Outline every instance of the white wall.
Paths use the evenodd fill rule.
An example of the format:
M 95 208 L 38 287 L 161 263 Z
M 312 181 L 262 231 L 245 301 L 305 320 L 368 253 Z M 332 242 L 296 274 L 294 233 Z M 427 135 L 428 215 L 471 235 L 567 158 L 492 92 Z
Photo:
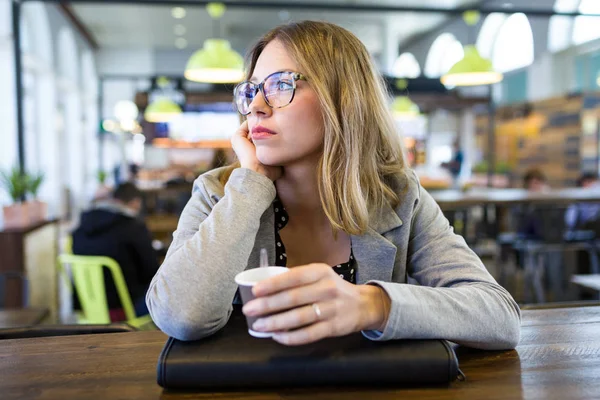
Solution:
M 102 49 L 97 53 L 96 64 L 99 77 L 112 75 L 131 76 L 152 76 L 156 73 L 154 52 L 150 49 Z M 102 118 L 110 118 L 114 117 L 113 112 L 115 104 L 121 100 L 129 100 L 133 101 L 138 88 L 138 83 L 129 79 L 117 80 L 112 79 L 104 81 L 103 88 L 103 103 Z
M 154 61 L 154 52 L 150 49 L 101 49 L 97 52 L 96 59 L 96 64 L 99 75 L 149 75 L 153 74 L 155 70 Z

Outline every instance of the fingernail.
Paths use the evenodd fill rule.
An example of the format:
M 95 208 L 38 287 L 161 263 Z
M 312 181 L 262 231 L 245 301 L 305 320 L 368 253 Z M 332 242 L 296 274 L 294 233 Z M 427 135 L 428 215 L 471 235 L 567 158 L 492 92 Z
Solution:
M 253 325 L 253 330 L 257 331 L 261 331 L 266 328 L 266 324 L 264 320 L 265 319 L 258 319 Z

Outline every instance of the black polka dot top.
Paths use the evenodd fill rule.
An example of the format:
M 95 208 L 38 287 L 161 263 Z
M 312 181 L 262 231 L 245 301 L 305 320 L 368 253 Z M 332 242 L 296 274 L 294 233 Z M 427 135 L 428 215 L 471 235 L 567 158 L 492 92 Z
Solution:
M 273 203 L 275 215 L 275 230 L 276 252 L 276 265 L 279 266 L 287 267 L 287 257 L 284 245 L 278 232 L 285 227 L 288 221 L 288 215 L 280 200 L 276 197 Z M 356 263 L 351 249 L 350 258 L 348 262 L 341 264 L 332 267 L 336 273 L 338 273 L 342 278 L 351 283 L 356 283 Z

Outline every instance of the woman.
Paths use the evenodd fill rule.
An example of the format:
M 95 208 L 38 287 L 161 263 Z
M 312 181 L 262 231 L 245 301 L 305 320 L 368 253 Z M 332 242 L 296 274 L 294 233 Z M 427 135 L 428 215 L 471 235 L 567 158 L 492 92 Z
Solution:
M 520 310 L 509 294 L 497 284 L 461 237 L 455 235 L 433 199 L 421 188 L 415 175 L 406 169 L 395 128 L 387 108 L 384 87 L 362 43 L 348 31 L 328 23 L 310 21 L 280 26 L 263 37 L 249 53 L 248 81 L 235 87 L 235 100 L 239 112 L 247 118 L 231 140 L 240 168 L 221 169 L 199 176 L 166 258 L 153 280 L 146 300 L 153 319 L 164 332 L 181 340 L 199 339 L 215 332 L 227 323 L 236 292 L 235 275 L 245 269 L 258 267 L 260 248 L 268 249 L 271 265 L 287 265 L 291 271 L 257 284 L 254 290 L 258 298 L 243 307 L 245 315 L 265 316 L 254 325 L 255 331 L 276 332 L 274 340 L 287 345 L 297 345 L 360 331 L 371 340 L 410 338 L 442 338 L 479 348 L 496 349 L 514 348 L 519 340 Z M 421 285 L 406 285 L 408 275 Z

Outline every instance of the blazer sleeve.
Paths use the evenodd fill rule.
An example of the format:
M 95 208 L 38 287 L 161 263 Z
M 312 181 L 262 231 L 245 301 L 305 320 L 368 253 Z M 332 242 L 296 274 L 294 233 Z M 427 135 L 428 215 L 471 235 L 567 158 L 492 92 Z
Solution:
M 152 280 L 146 296 L 146 301 L 151 317 L 158 327 L 169 335 L 180 340 L 196 340 L 214 333 L 225 325 L 229 318 L 232 308 L 231 304 L 237 289 L 234 279 L 235 275 L 245 269 L 259 228 L 261 216 L 272 203 L 276 193 L 274 184 L 266 177 L 248 169 L 239 168 L 234 170 L 224 188 L 224 196 L 217 202 L 207 191 L 207 180 L 216 178 L 202 176 L 196 180 L 191 198 L 182 213 L 164 262 Z
M 463 238 L 455 234 L 438 206 L 430 195 L 419 185 L 419 192 L 414 210 L 408 247 L 407 264 L 409 273 L 420 285 L 403 284 L 377 281 L 367 282 L 382 287 L 391 299 L 391 308 L 387 325 L 383 332 L 370 331 L 364 332 L 365 336 L 373 340 L 404 339 L 446 339 L 466 346 L 484 349 L 513 349 L 520 341 L 520 309 L 509 293 L 494 280 L 478 257 L 467 245 Z

